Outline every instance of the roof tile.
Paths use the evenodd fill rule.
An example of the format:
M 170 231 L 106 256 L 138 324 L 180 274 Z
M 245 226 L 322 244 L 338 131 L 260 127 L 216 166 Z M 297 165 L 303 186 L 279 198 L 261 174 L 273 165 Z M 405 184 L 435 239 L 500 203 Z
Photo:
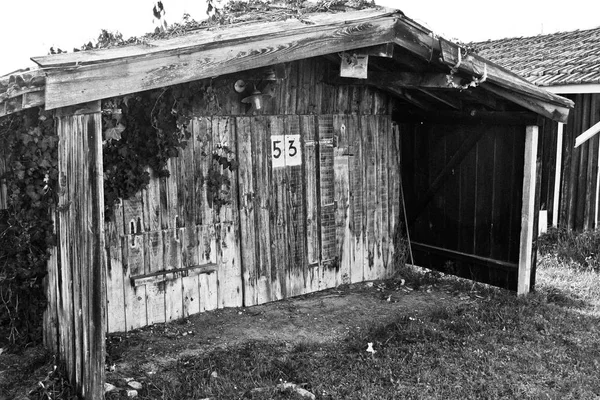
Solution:
M 600 82 L 600 28 L 586 30 L 580 30 L 528 37 L 509 38 L 477 43 L 478 53 L 482 56 L 521 75 L 536 85 L 545 86 L 575 84 L 596 83 Z

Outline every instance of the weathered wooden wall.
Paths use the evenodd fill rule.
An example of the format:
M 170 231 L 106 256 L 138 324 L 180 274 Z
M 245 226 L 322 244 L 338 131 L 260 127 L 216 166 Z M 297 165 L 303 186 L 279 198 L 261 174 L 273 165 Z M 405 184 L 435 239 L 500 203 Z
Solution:
M 399 195 L 397 158 L 389 116 L 372 116 L 323 115 L 319 116 L 302 116 L 244 117 L 238 119 L 239 149 L 241 156 L 240 180 L 242 184 L 240 191 L 242 223 L 241 227 L 245 290 L 245 305 L 252 305 L 329 288 L 341 284 L 389 277 L 395 271 L 392 264 L 394 249 L 392 239 L 399 212 Z M 273 166 L 269 149 L 273 137 L 284 135 L 298 135 L 302 147 L 302 161 L 300 165 Z
M 170 160 L 171 178 L 151 178 L 148 189 L 118 206 L 114 217 L 106 224 L 107 246 L 107 327 L 109 331 L 122 331 L 171 320 L 214 308 L 257 304 L 323 289 L 340 284 L 387 277 L 392 273 L 393 235 L 399 212 L 399 186 L 396 145 L 391 122 L 391 100 L 386 94 L 364 87 L 345 86 L 335 87 L 322 82 L 330 63 L 324 59 L 310 59 L 286 65 L 285 79 L 270 83 L 262 90 L 273 95 L 260 114 L 250 111 L 233 88 L 236 76 L 210 81 L 211 95 L 195 97 L 191 140 L 179 156 Z M 223 205 L 219 212 L 210 202 L 206 178 L 215 153 L 225 144 L 240 164 L 236 171 L 220 169 L 231 181 L 230 203 Z M 284 140 L 284 135 L 293 135 L 297 164 L 273 166 L 272 137 Z
M 58 351 L 60 357 L 66 366 L 70 381 L 83 398 L 98 399 L 103 397 L 105 342 L 105 284 L 103 183 L 101 118 L 99 103 L 94 103 L 74 116 L 71 109 L 57 111 L 56 127 L 59 138 L 59 185 L 58 189 L 59 201 L 55 218 L 58 243 L 48 263 L 48 295 L 49 307 L 44 317 L 44 339 L 49 348 Z
M 519 126 L 457 125 L 444 125 L 424 124 L 420 125 L 403 125 L 401 130 L 402 144 L 402 172 L 409 219 L 411 239 L 419 244 L 413 246 L 416 264 L 439 269 L 472 279 L 515 289 L 520 238 L 525 127 Z
M 570 113 L 568 121 L 563 130 L 563 138 L 559 206 L 559 226 L 570 229 L 579 230 L 595 229 L 597 225 L 597 199 L 598 173 L 599 139 L 597 135 L 579 147 L 574 149 L 576 137 L 595 124 L 600 121 L 600 94 L 565 95 L 575 102 L 575 109 Z M 553 208 L 556 164 L 557 123 L 549 120 L 544 120 L 540 149 L 543 154 L 543 166 L 541 202 L 542 208 L 548 210 L 548 219 L 552 222 L 552 216 L 556 212 Z
M 0 209 L 6 209 L 8 206 L 8 197 L 7 186 L 4 178 L 0 178 Z M 0 149 L 0 177 L 2 177 L 6 171 L 6 163 L 7 157 L 6 152 L 5 154 L 6 149 Z
M 222 143 L 235 151 L 236 141 L 235 119 L 227 117 L 196 118 L 192 122 L 192 138 L 179 156 L 169 161 L 170 178 L 160 178 L 153 176 L 147 189 L 116 207 L 115 214 L 106 225 L 108 266 L 107 273 L 108 331 L 124 331 L 156 323 L 172 321 L 202 311 L 242 305 L 242 288 L 240 258 L 239 217 L 237 202 L 237 172 L 219 166 L 219 173 L 231 179 L 231 191 L 227 198 L 229 202 L 218 209 L 207 200 L 215 191 L 208 186 L 206 180 L 214 155 Z

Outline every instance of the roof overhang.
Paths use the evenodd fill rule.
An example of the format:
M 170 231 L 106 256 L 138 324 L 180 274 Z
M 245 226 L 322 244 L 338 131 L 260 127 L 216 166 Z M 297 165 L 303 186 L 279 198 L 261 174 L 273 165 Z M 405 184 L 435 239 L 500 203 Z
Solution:
M 600 84 L 596 83 L 590 83 L 586 84 L 573 84 L 563 85 L 547 86 L 543 86 L 544 89 L 550 92 L 557 94 L 585 94 L 600 93 Z
M 46 77 L 44 97 L 46 110 L 183 83 L 271 65 L 388 43 L 393 43 L 421 60 L 480 80 L 482 89 L 517 104 L 540 115 L 562 122 L 566 121 L 573 102 L 536 86 L 515 74 L 475 54 L 465 54 L 460 46 L 438 37 L 397 10 L 378 8 L 334 14 L 326 13 L 313 14 L 300 19 L 222 27 L 202 31 L 171 39 L 152 41 L 139 45 L 31 58 L 42 68 Z

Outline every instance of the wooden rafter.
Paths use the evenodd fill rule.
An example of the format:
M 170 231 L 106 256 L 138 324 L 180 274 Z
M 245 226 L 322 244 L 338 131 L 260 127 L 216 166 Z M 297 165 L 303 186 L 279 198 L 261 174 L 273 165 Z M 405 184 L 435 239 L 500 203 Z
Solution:
M 481 87 L 488 91 L 522 106 L 539 114 L 559 122 L 566 123 L 568 118 L 570 107 L 560 105 L 537 99 L 512 91 L 506 89 L 496 85 L 482 82 Z
M 431 90 L 419 88 L 418 90 L 428 96 L 434 99 L 447 105 L 456 110 L 462 109 L 462 105 L 461 101 Z

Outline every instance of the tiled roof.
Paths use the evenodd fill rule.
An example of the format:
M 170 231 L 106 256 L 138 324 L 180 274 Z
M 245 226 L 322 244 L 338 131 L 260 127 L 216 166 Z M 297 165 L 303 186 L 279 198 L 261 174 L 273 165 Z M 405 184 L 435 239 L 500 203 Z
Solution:
M 586 30 L 580 30 L 528 37 L 510 38 L 477 43 L 474 45 L 478 50 L 478 54 L 524 77 L 534 84 L 541 86 L 549 86 L 600 83 L 600 28 Z

